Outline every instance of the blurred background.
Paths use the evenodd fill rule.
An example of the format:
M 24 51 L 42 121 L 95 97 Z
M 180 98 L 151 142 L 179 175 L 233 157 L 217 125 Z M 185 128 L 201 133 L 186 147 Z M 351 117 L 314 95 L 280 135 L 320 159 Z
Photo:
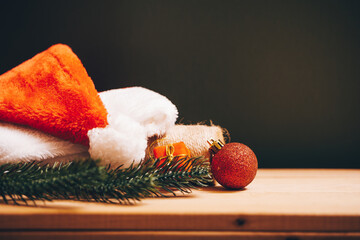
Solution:
M 143 86 L 167 96 L 180 110 L 179 122 L 189 124 L 211 120 L 216 124 L 228 129 L 233 141 L 241 142 L 251 147 L 258 157 L 260 168 L 360 168 L 360 108 L 360 1 L 315 1 L 311 0 L 291 1 L 172 0 L 160 1 L 147 0 L 127 1 L 66 1 L 0 1 L 0 75 L 56 43 L 67 43 L 83 62 L 98 91 L 131 86 Z

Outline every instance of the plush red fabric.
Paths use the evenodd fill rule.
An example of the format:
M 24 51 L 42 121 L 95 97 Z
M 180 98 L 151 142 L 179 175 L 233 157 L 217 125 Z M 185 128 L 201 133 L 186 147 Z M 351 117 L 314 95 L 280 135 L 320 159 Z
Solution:
M 28 126 L 72 142 L 88 145 L 89 141 L 87 134 L 88 130 L 97 127 L 105 127 L 107 124 L 107 112 L 90 77 L 88 75 L 81 62 L 68 46 L 59 44 L 53 46 L 0 76 L 0 120 Z

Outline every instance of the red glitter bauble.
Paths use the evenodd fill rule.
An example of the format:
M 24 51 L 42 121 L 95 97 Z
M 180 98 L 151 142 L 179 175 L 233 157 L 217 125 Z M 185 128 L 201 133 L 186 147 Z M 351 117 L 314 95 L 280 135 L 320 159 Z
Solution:
M 256 175 L 258 164 L 257 159 L 253 151 L 247 146 L 243 144 L 239 143 L 229 143 L 224 146 L 213 156 L 211 164 L 211 169 L 214 177 L 216 181 L 226 188 L 233 189 L 240 189 L 245 187 L 252 182 Z

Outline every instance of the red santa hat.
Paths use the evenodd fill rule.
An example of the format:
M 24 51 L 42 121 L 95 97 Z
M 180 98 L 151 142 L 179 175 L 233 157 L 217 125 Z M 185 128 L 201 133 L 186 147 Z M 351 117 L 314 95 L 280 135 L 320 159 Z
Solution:
M 106 162 L 128 164 L 133 161 L 138 162 L 144 158 L 148 136 L 164 134 L 175 122 L 177 117 L 177 109 L 166 97 L 154 92 L 140 87 L 112 90 L 103 93 L 101 98 L 81 62 L 67 45 L 57 44 L 4 74 L 0 76 L 0 121 L 17 124 L 36 129 L 53 136 L 89 147 L 90 157 L 99 158 Z M 131 97 L 132 101 L 128 101 L 129 95 L 138 97 Z

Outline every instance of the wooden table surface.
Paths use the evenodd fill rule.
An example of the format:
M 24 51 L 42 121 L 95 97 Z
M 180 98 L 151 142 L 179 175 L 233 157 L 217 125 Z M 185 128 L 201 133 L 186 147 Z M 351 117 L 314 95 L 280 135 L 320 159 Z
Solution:
M 230 191 L 218 186 L 201 189 L 189 194 L 166 198 L 150 198 L 133 205 L 122 205 L 69 201 L 39 202 L 37 206 L 19 206 L 0 204 L 0 239 L 117 239 L 121 237 L 129 239 L 260 239 L 360 239 L 360 170 L 322 169 L 260 169 L 255 179 L 244 191 Z

